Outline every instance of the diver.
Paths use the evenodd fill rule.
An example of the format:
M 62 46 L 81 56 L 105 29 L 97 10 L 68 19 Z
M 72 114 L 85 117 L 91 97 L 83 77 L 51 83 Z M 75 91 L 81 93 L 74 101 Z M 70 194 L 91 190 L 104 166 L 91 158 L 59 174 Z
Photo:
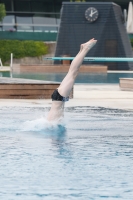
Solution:
M 94 38 L 83 44 L 81 44 L 79 53 L 76 56 L 73 60 L 70 66 L 69 70 L 67 74 L 63 80 L 60 85 L 53 93 L 51 97 L 52 99 L 52 105 L 50 110 L 47 116 L 47 120 L 50 121 L 57 121 L 63 117 L 64 113 L 64 108 L 65 102 L 69 100 L 69 96 L 74 84 L 75 80 L 77 76 L 81 65 L 84 59 L 84 58 L 90 49 L 96 44 L 97 40 L 95 40 Z

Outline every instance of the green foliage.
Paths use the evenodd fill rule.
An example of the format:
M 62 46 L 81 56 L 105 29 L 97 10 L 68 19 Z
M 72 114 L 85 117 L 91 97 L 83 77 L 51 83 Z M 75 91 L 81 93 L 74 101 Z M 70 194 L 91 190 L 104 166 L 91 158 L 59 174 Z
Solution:
M 10 60 L 10 56 L 12 52 L 13 53 L 13 57 L 15 58 L 32 57 L 38 57 L 42 55 L 44 55 L 48 53 L 48 48 L 45 43 L 37 41 L 27 41 L 11 40 L 0 40 L 0 58 L 1 58 L 3 63 L 4 63 L 9 60 Z
M 4 4 L 0 4 L 0 23 L 2 20 L 6 15 L 5 5 Z
M 133 38 L 131 40 L 130 38 L 131 45 L 133 49 Z

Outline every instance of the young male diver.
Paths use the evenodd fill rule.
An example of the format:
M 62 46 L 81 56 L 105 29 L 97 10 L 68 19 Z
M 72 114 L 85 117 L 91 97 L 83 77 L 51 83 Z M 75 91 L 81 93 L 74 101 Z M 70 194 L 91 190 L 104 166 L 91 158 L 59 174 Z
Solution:
M 81 44 L 79 53 L 76 56 L 73 60 L 70 66 L 69 70 L 67 74 L 63 80 L 60 85 L 53 93 L 51 97 L 52 99 L 52 105 L 50 110 L 47 116 L 47 120 L 50 121 L 57 121 L 61 118 L 63 117 L 64 113 L 64 108 L 65 102 L 69 100 L 69 96 L 74 84 L 75 80 L 77 76 L 81 65 L 84 59 L 84 58 L 90 49 L 96 44 L 97 40 L 95 40 L 94 38 L 83 44 Z

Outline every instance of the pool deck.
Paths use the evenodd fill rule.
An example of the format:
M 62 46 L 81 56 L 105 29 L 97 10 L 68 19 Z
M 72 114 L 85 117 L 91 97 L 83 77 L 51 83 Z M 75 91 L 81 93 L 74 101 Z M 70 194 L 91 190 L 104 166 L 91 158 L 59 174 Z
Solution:
M 124 91 L 120 90 L 119 84 L 76 84 L 74 87 L 74 93 L 73 96 L 75 97 L 65 104 L 66 107 L 80 106 L 84 106 L 101 107 L 117 109 L 133 110 L 133 92 L 131 91 Z M 50 107 L 52 102 L 51 103 L 51 99 L 0 99 L 0 107 L 43 107 Z
M 54 90 L 59 87 L 60 83 L 58 82 L 44 81 L 38 80 L 24 79 L 18 78 L 14 78 L 0 77 L 0 98 L 3 99 L 48 99 L 50 98 L 53 91 Z M 73 92 L 72 90 L 71 97 L 73 96 Z
M 10 70 L 11 70 L 9 66 L 5 66 L 1 67 L 0 65 L 0 72 L 10 72 Z

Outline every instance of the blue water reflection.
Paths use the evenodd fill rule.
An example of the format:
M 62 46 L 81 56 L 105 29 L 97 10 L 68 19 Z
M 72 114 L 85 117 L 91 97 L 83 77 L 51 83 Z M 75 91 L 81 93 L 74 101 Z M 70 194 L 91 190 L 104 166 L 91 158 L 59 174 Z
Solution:
M 113 83 L 118 84 L 119 82 L 119 78 L 133 78 L 133 73 L 109 73 L 105 74 L 95 73 L 96 74 L 90 73 L 80 73 L 76 79 L 76 83 L 107 83 Z M 67 74 L 65 73 L 33 73 L 24 73 L 22 74 L 14 74 L 13 77 L 16 78 L 20 78 L 33 79 L 37 80 L 54 81 L 61 82 L 64 77 Z
M 118 84 L 119 82 L 119 78 L 133 78 L 133 73 L 107 73 L 102 74 L 98 73 L 81 73 L 77 76 L 75 84 L 76 83 L 91 83 L 95 84 L 96 83 L 101 84 L 99 83 L 108 84 Z M 61 82 L 65 76 L 67 74 L 65 73 L 23 73 L 17 74 L 13 73 L 13 78 L 19 78 L 32 79 L 37 80 L 52 81 Z M 0 77 L 10 77 L 10 72 L 0 72 Z

